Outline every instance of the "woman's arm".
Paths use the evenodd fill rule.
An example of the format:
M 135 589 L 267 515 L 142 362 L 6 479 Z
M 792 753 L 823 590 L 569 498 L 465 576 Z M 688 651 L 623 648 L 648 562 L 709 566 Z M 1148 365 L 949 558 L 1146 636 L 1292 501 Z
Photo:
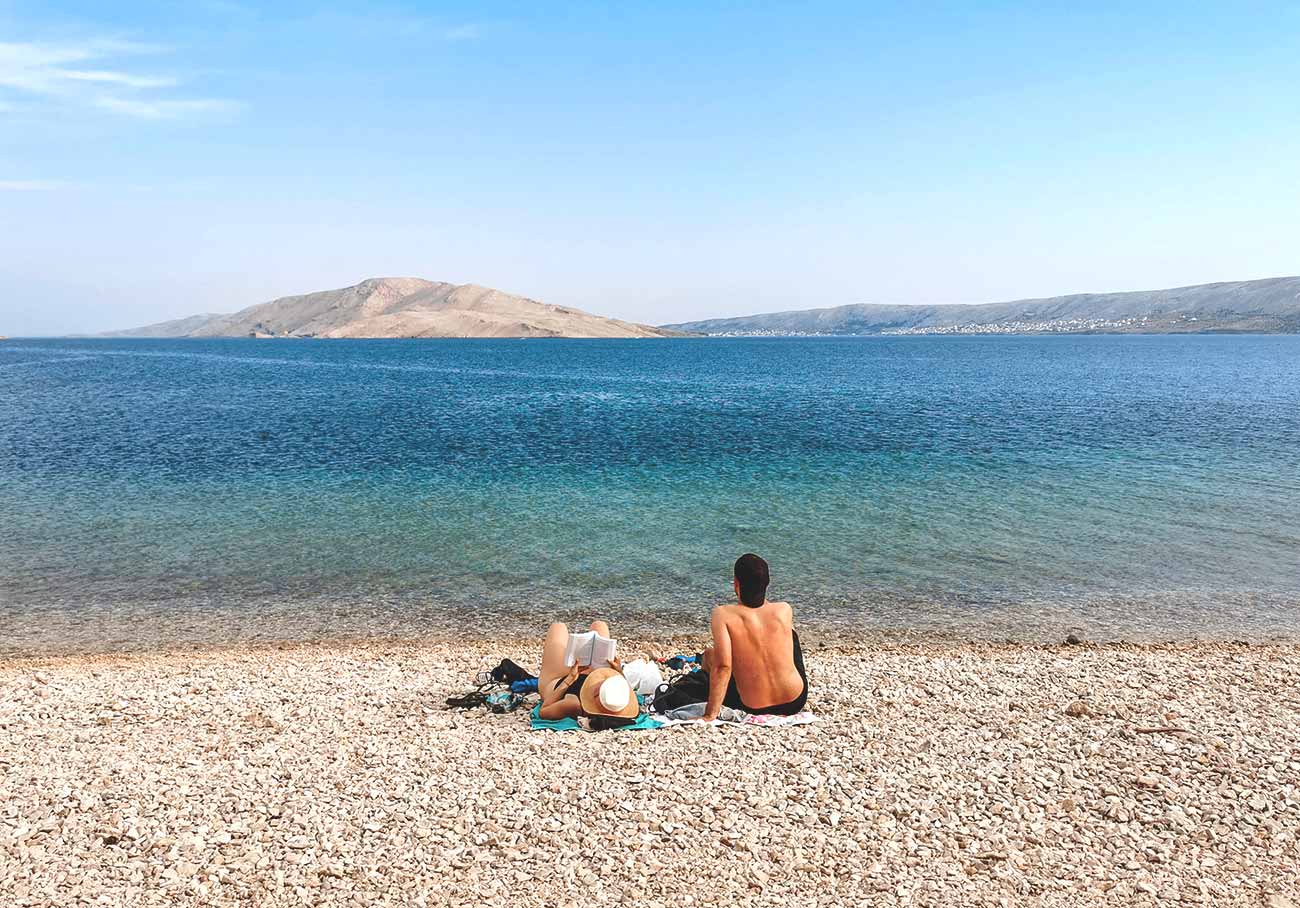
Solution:
M 563 699 L 568 689 L 577 679 L 582 667 L 576 664 L 569 671 L 567 675 L 557 683 L 551 683 L 548 689 L 544 689 L 539 686 L 539 693 L 541 697 L 543 710 L 552 703 Z
M 574 665 L 566 676 L 557 684 L 553 685 L 550 694 L 542 693 L 542 704 L 539 709 L 539 719 L 552 720 L 581 716 L 582 712 L 580 700 L 575 696 L 568 695 L 569 686 L 576 681 L 581 672 L 581 666 Z
M 540 719 L 553 720 L 568 718 L 576 718 L 582 714 L 580 700 L 575 696 L 564 696 L 559 699 L 548 704 L 543 704 L 539 709 L 538 715 Z

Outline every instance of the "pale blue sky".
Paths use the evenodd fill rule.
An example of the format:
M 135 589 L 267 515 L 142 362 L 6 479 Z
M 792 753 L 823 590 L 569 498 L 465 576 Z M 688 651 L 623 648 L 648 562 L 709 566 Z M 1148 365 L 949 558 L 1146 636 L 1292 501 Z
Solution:
M 1092 290 L 1139 289 L 1300 273 L 1300 4 L 864 4 L 860 3 L 428 4 L 0 2 L 0 334 L 58 333 L 119 327 L 396 274 L 478 283 L 611 315 L 652 322 L 857 302 L 977 302 Z

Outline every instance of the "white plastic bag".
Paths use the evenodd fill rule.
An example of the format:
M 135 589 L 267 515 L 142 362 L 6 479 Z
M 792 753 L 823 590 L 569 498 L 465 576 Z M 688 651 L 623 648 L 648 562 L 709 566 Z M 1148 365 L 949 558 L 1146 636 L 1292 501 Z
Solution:
M 645 660 L 637 659 L 623 665 L 623 674 L 635 691 L 643 696 L 652 696 L 664 680 L 658 666 Z

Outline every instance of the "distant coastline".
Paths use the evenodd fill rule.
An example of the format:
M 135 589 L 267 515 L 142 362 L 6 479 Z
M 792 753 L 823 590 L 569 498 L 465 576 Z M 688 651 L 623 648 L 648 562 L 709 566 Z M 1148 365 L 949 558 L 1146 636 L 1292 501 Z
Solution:
M 888 329 L 871 332 L 852 332 L 782 331 L 777 330 L 729 331 L 684 335 L 718 339 L 725 338 L 813 338 L 971 336 L 1076 336 L 1131 335 L 1163 336 L 1220 334 L 1221 335 L 1290 335 L 1300 333 L 1300 328 L 1288 328 L 1284 330 L 1253 329 L 1248 327 L 1221 327 L 1205 322 L 1183 329 L 1172 326 L 1159 327 L 1149 324 L 1141 324 L 1131 327 L 1106 320 L 1085 320 L 1093 324 L 1079 325 L 1055 325 L 1051 323 L 1013 323 L 989 325 L 969 324 L 924 328 Z
M 661 327 L 709 336 L 1002 335 L 1082 334 L 1200 334 L 1215 333 L 1300 334 L 1300 277 L 1282 277 L 1261 280 L 1207 284 L 1161 290 L 1074 295 L 986 304 L 904 305 L 861 304 L 674 323 Z
M 1151 334 L 1300 334 L 1300 276 L 1247 281 L 1214 283 L 1161 290 L 1080 294 L 988 304 L 902 305 L 860 304 L 653 325 L 621 321 L 472 284 L 458 285 L 413 278 L 371 278 L 351 287 L 280 298 L 229 314 L 205 313 L 93 336 L 119 338 L 241 337 L 246 338 L 591 338 L 883 336 Z

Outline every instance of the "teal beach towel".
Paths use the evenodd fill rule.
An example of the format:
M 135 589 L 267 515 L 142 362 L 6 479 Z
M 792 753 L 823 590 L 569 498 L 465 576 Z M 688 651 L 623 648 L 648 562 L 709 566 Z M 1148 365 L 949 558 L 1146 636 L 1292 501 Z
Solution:
M 567 718 L 555 720 L 548 720 L 540 718 L 540 702 L 534 708 L 531 714 L 531 730 L 565 731 L 577 730 L 582 727 L 575 718 Z M 614 729 L 614 731 L 657 730 L 661 724 L 646 713 L 641 712 L 634 723 Z

